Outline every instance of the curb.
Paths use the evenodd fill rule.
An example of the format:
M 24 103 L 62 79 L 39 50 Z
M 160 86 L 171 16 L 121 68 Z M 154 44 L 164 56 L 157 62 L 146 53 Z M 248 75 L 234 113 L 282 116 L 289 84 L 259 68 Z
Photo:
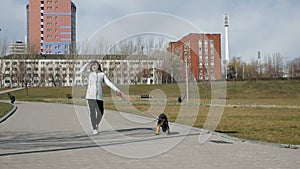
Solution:
M 4 115 L 1 119 L 0 117 L 0 124 L 6 120 L 12 115 L 14 114 L 17 109 L 17 105 L 16 107 L 14 104 L 10 104 L 14 106 L 12 110 Z M 7 102 L 2 102 L 5 103 Z

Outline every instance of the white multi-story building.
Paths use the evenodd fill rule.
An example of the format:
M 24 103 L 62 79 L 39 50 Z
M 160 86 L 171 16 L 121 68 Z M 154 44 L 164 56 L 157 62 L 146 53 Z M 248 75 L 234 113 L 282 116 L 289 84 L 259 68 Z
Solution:
M 15 54 L 25 54 L 26 52 L 26 44 L 24 42 L 20 41 L 15 41 L 17 42 L 10 42 L 9 45 L 9 53 L 10 55 Z
M 10 55 L 0 59 L 0 69 L 2 73 L 0 77 L 0 87 L 21 87 L 25 85 L 35 87 L 69 86 L 77 85 L 78 86 L 87 84 L 87 78 L 82 75 L 75 73 L 86 63 L 93 58 L 92 56 L 78 57 L 68 55 L 63 57 L 54 55 Z M 157 59 L 149 59 L 148 57 L 132 56 L 128 57 L 117 55 L 109 55 L 111 56 L 95 57 L 100 62 L 103 70 L 113 83 L 122 85 L 131 84 L 143 84 L 160 83 L 160 81 L 155 78 L 155 68 L 161 64 L 161 60 Z

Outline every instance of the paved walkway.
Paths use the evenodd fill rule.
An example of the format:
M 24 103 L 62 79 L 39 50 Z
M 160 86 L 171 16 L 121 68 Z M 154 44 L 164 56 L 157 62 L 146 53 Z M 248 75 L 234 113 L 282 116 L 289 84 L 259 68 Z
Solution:
M 91 131 L 86 107 L 58 104 L 17 102 L 18 109 L 15 113 L 0 125 L 0 169 L 43 169 L 52 168 L 62 169 L 66 168 L 79 169 L 89 169 L 102 168 L 112 169 L 116 168 L 129 169 L 137 168 L 141 169 L 146 168 L 157 169 L 155 168 L 190 169 L 196 168 L 213 169 L 217 168 L 244 169 L 254 169 L 277 168 L 284 169 L 291 168 L 296 169 L 300 168 L 300 149 L 289 149 L 270 144 L 261 144 L 234 139 L 217 134 L 213 134 L 205 143 L 199 143 L 199 134 L 203 138 L 210 135 L 202 130 L 176 124 L 171 124 L 171 131 L 170 135 L 162 134 L 158 136 L 154 135 L 156 122 L 152 119 L 128 114 L 110 111 L 106 111 L 105 115 L 100 127 L 101 131 L 98 135 L 90 136 Z

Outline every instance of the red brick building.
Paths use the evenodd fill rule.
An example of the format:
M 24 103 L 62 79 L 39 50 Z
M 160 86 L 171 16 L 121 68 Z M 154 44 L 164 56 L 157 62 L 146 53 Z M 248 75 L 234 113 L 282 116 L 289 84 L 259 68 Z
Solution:
M 185 49 L 187 52 L 188 57 L 189 55 L 188 64 L 190 69 L 193 74 L 198 81 L 207 80 L 222 80 L 221 56 L 221 34 L 205 34 L 191 33 L 176 42 L 170 42 L 168 49 L 169 51 L 185 60 Z
M 74 3 L 70 0 L 29 0 L 29 4 L 26 6 L 27 14 L 27 42 L 31 53 L 56 54 L 71 54 L 75 52 L 76 48 L 76 7 Z

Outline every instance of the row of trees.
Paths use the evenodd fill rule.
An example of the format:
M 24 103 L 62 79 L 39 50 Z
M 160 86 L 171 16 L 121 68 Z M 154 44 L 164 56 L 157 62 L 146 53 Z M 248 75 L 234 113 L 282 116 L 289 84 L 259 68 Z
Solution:
M 154 80 L 154 83 L 168 83 L 176 81 L 180 81 L 184 79 L 182 72 L 183 67 L 181 59 L 173 55 L 166 50 L 168 46 L 168 41 L 166 41 L 165 37 L 147 34 L 143 35 L 139 35 L 127 38 L 114 44 L 102 38 L 96 38 L 78 47 L 81 54 L 103 54 L 101 53 L 133 57 L 131 56 L 138 56 L 137 60 L 141 59 L 151 61 L 149 60 L 161 59 L 161 64 L 154 70 L 151 64 L 143 65 L 140 64 L 136 74 L 138 83 L 145 83 L 146 80 L 150 78 Z M 123 66 L 120 70 L 127 70 L 127 66 Z M 114 75 L 110 71 L 108 76 L 113 77 Z M 155 74 L 152 72 L 155 71 Z
M 258 57 L 258 59 L 253 59 L 250 63 L 246 63 L 241 60 L 241 57 L 233 57 L 231 61 L 229 62 L 228 67 L 227 79 L 234 79 L 238 80 L 245 79 L 268 79 L 291 78 L 300 78 L 300 57 L 293 60 L 285 63 L 283 57 L 280 53 L 275 53 L 271 55 L 269 54 L 267 55 L 263 58 Z
M 153 59 L 157 58 L 162 59 L 161 67 L 156 70 L 156 80 L 160 79 L 160 82 L 165 83 L 179 81 L 185 78 L 182 76 L 183 68 L 182 61 L 168 52 L 166 51 L 167 47 L 167 44 L 164 38 L 160 36 L 156 37 L 152 35 L 143 35 L 145 36 L 140 36 L 128 38 L 115 44 L 110 43 L 101 38 L 97 39 L 90 44 L 83 44 L 78 50 L 79 52 L 88 56 L 93 55 L 99 59 L 103 58 L 105 54 L 117 54 L 123 56 L 128 56 L 133 55 L 140 56 L 143 60 L 146 57 Z M 275 53 L 271 55 L 269 54 L 261 58 L 254 59 L 247 63 L 243 62 L 241 57 L 233 57 L 228 65 L 227 76 L 228 79 L 257 79 L 290 78 L 300 78 L 300 57 L 292 61 L 285 63 L 283 57 L 280 53 Z M 62 84 L 67 75 L 60 70 L 48 70 L 46 67 L 44 77 L 39 77 L 44 80 L 51 79 L 54 86 Z M 24 72 L 28 72 L 23 65 L 18 65 L 19 68 L 15 71 L 19 71 L 18 75 L 11 75 L 18 81 L 22 81 L 19 79 L 28 79 L 33 82 L 35 69 L 36 65 L 32 65 L 32 72 L 30 77 Z M 151 69 L 153 70 L 151 66 L 147 65 L 146 67 L 142 65 L 142 69 L 138 73 L 138 81 L 149 78 L 155 74 L 151 74 Z M 1 56 L 5 56 L 7 54 L 8 44 L 6 40 L 0 40 L 0 52 Z M 112 71 L 109 71 L 109 76 L 113 77 L 116 74 Z M 29 59 L 28 55 L 24 55 L 23 60 Z M 82 55 L 84 57 L 78 59 L 90 59 Z M 68 69 L 74 69 L 74 65 L 73 65 Z M 126 70 L 127 70 L 126 66 L 121 68 Z M 35 60 L 32 64 L 38 63 Z M 29 48 L 28 51 L 32 51 Z M 25 81 L 21 83 L 27 82 Z

